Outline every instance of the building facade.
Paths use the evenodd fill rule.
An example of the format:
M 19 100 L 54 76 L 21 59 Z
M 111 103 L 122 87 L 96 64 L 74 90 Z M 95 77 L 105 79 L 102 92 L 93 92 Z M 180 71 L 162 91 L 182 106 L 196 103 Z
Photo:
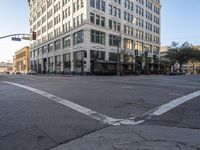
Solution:
M 15 52 L 15 56 L 13 58 L 13 71 L 16 72 L 27 73 L 30 67 L 30 47 L 26 46 L 27 47 L 24 47 L 21 49 Z
M 30 16 L 30 31 L 37 34 L 36 40 L 31 40 L 31 68 L 39 73 L 84 73 L 89 73 L 91 74 L 102 71 L 109 72 L 116 72 L 118 56 L 120 60 L 121 70 L 133 72 L 137 63 L 137 57 L 141 57 L 145 54 L 151 58 L 151 64 L 155 63 L 153 59 L 159 57 L 160 45 L 160 8 L 161 10 L 160 0 L 29 0 Z M 140 67 L 145 65 L 140 62 Z M 150 69 L 154 69 L 152 65 Z
M 3 74 L 10 74 L 8 73 L 12 72 L 13 68 L 13 64 L 9 62 L 8 63 L 2 62 L 0 64 L 0 75 Z

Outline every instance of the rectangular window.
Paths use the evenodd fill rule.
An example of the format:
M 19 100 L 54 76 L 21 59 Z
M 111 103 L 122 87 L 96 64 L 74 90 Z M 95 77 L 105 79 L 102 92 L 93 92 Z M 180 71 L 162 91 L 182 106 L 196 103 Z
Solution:
M 104 27 L 105 27 L 105 17 L 101 17 L 101 26 Z
M 109 37 L 109 45 L 112 46 L 116 46 L 120 45 L 121 41 L 120 37 L 119 36 L 110 34 Z
M 105 2 L 103 1 L 101 1 L 101 11 L 105 12 Z
M 135 45 L 135 50 L 138 51 L 143 51 L 143 43 L 139 42 L 136 42 Z
M 82 30 L 80 31 L 79 31 L 73 34 L 73 44 L 75 45 L 81 43 L 83 43 L 84 39 L 84 31 Z
M 58 40 L 54 42 L 54 44 L 55 48 L 53 49 L 58 50 L 60 49 L 60 40 Z
M 105 33 L 103 32 L 98 31 L 94 30 L 91 30 L 91 42 L 105 45 Z
M 73 12 L 77 11 L 76 10 L 76 3 L 74 1 L 73 6 Z
M 131 49 L 132 51 L 133 47 L 133 40 L 125 38 L 124 41 L 124 48 L 127 49 Z
M 96 15 L 96 25 L 100 25 L 100 16 L 98 15 Z
M 64 67 L 63 65 L 64 69 L 64 72 L 70 72 L 71 64 L 70 53 L 69 54 L 65 54 L 63 55 L 63 59 Z
M 70 47 L 71 45 L 71 36 L 66 36 L 68 37 L 64 37 L 63 40 L 63 48 Z
M 95 50 L 91 50 L 90 52 L 90 56 L 91 60 L 105 60 L 105 52 Z
M 49 43 L 51 44 L 48 44 L 48 52 L 54 51 L 53 50 L 53 43 Z
M 96 9 L 99 9 L 100 11 L 100 0 L 96 0 Z
M 90 0 L 90 6 L 94 8 L 95 8 L 95 0 Z
M 42 54 L 45 54 L 47 51 L 47 46 L 43 46 L 42 49 Z
M 109 28 L 112 29 L 112 20 L 109 20 Z
M 109 14 L 112 15 L 112 5 L 109 5 Z
M 121 24 L 119 23 L 117 23 L 117 31 L 121 31 Z

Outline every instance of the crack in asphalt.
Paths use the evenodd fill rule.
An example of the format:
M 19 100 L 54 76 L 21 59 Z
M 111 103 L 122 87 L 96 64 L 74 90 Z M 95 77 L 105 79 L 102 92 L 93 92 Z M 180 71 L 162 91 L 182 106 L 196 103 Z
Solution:
M 74 138 L 69 139 L 59 143 L 57 143 L 57 145 L 51 147 L 45 150 L 50 150 L 57 147 L 58 146 L 62 144 L 67 144 L 68 143 L 82 138 L 93 133 L 100 131 L 113 125 L 108 125 L 106 126 L 105 126 L 101 128 L 100 127 L 97 131 L 96 129 L 85 133 L 85 134 L 80 135 Z

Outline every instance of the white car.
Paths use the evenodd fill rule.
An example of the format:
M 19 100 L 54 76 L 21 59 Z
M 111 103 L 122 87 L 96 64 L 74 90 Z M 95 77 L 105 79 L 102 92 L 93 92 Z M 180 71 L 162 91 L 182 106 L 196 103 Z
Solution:
M 30 70 L 26 73 L 29 75 L 36 75 L 36 72 L 32 70 Z

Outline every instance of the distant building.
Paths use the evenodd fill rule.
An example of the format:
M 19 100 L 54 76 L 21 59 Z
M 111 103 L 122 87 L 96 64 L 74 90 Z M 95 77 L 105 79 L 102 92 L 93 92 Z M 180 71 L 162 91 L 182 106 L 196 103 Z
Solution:
M 168 46 L 161 46 L 160 51 L 160 57 L 162 57 L 166 55 L 167 55 L 168 50 Z
M 14 54 L 13 59 L 13 71 L 14 73 L 17 69 L 16 68 L 16 56 Z
M 13 64 L 9 62 L 10 63 L 1 62 L 0 65 L 0 74 L 6 74 L 12 72 L 13 68 Z
M 15 52 L 15 56 L 13 58 L 13 71 L 15 72 L 19 72 L 24 73 L 28 72 L 30 64 L 30 49 L 27 45 L 26 47 L 24 47 L 21 49 Z

